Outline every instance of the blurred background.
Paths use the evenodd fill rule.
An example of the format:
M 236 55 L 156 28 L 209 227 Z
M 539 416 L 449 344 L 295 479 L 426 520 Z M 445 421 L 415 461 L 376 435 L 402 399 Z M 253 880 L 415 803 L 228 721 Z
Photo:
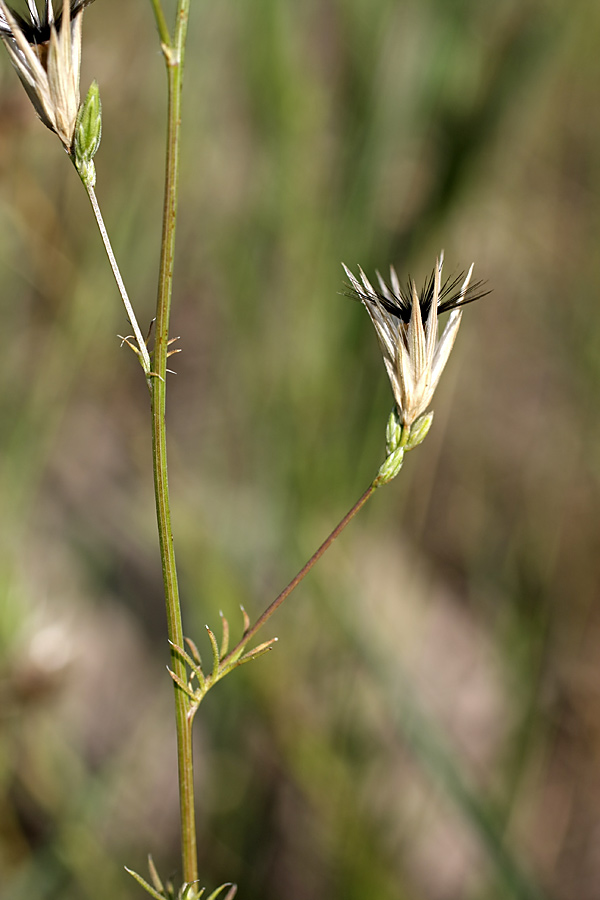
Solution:
M 169 382 L 170 477 L 186 631 L 209 656 L 203 626 L 218 628 L 221 609 L 239 634 L 242 603 L 253 620 L 284 586 L 372 480 L 380 464 L 392 398 L 372 326 L 360 305 L 343 296 L 342 262 L 371 274 L 392 264 L 422 284 L 443 246 L 449 276 L 471 265 L 493 293 L 466 311 L 455 349 L 436 395 L 434 426 L 396 480 L 376 495 L 271 622 L 263 637 L 280 636 L 275 651 L 230 676 L 207 696 L 195 723 L 201 883 L 239 882 L 241 900 L 550 900 L 600 898 L 600 286 L 600 119 L 598 115 L 600 6 L 584 0 L 235 0 L 221 4 L 193 0 L 186 69 L 181 204 L 171 333 L 182 337 Z M 3 49 L 0 64 L 0 892 L 1 900 L 129 900 L 144 895 L 122 866 L 145 872 L 148 851 L 165 877 L 179 875 L 179 847 L 172 698 L 152 489 L 148 394 L 138 364 L 116 337 L 128 327 L 83 190 L 56 137 L 39 124 Z M 105 130 L 97 159 L 98 195 L 143 330 L 153 317 L 160 238 L 165 110 L 164 67 L 148 0 L 99 0 L 85 12 L 82 86 L 99 81 Z

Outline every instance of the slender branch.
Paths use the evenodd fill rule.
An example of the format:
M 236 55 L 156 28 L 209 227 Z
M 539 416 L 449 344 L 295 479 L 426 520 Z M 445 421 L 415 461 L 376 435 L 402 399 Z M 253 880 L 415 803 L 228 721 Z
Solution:
M 170 46 L 171 42 L 171 38 L 162 7 L 161 0 L 151 0 L 161 43 L 166 46 Z
M 374 481 L 367 489 L 297 574 L 250 628 L 245 633 L 241 641 L 221 660 L 221 666 L 224 667 L 239 654 L 277 610 L 280 606 L 310 571 L 339 535 L 370 498 L 378 487 Z
M 92 186 L 82 179 L 88 195 L 105 248 L 117 285 L 138 345 L 140 358 L 146 377 L 150 375 L 151 367 L 149 353 L 126 290 L 111 244 L 104 222 L 95 192 Z
M 156 315 L 156 327 L 153 366 L 155 376 L 151 383 L 153 458 L 157 519 L 163 574 L 169 640 L 174 645 L 183 646 L 183 631 L 171 521 L 168 480 L 165 413 L 166 403 L 166 379 L 175 240 L 175 230 L 178 200 L 181 107 L 184 53 L 190 0 L 179 0 L 173 43 L 162 41 L 167 68 L 168 88 L 168 116 L 162 241 Z M 175 697 L 183 878 L 188 884 L 198 879 L 192 752 L 192 719 L 189 700 L 183 691 L 175 685 Z M 179 679 L 186 681 L 185 665 L 179 655 L 171 650 L 171 669 Z M 155 15 L 160 5 L 153 0 Z M 162 38 L 160 15 L 157 19 Z

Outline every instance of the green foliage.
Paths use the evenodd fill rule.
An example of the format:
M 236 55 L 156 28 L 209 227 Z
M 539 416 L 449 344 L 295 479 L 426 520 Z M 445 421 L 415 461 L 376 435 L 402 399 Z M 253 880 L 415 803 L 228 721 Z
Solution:
M 195 643 L 189 638 L 184 638 L 190 650 L 191 655 L 183 648 L 171 643 L 172 647 L 189 668 L 190 676 L 187 682 L 181 679 L 176 673 L 169 669 L 169 673 L 175 683 L 186 695 L 190 701 L 188 716 L 194 717 L 203 698 L 214 685 L 232 671 L 243 664 L 259 658 L 272 648 L 277 638 L 270 639 L 245 652 L 246 645 L 251 638 L 248 634 L 250 623 L 247 613 L 242 606 L 244 622 L 244 631 L 241 639 L 233 650 L 229 653 L 229 622 L 221 612 L 222 640 L 220 645 L 214 632 L 206 625 L 206 631 L 209 638 L 213 657 L 213 666 L 211 674 L 205 675 L 202 668 L 201 655 Z
M 159 876 L 151 856 L 148 861 L 152 885 L 135 872 L 129 869 L 125 869 L 144 889 L 155 900 L 200 900 L 204 897 L 205 889 L 192 884 L 183 884 L 177 891 L 169 881 L 165 886 Z M 205 900 L 218 900 L 219 896 L 223 900 L 233 900 L 237 892 L 237 885 L 223 884 L 209 895 Z M 223 894 L 226 889 L 227 893 Z

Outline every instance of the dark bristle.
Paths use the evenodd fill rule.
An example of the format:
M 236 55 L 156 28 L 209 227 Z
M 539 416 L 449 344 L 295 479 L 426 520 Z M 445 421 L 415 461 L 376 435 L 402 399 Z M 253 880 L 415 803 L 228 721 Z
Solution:
M 25 19 L 9 6 L 12 15 L 28 43 L 32 45 L 41 45 L 47 43 L 50 39 L 51 27 L 46 18 L 45 13 L 40 15 L 40 25 L 36 24 L 30 20 Z M 70 0 L 70 9 L 72 17 L 90 4 L 95 0 Z M 58 7 L 58 12 L 56 13 L 54 26 L 59 33 L 62 21 L 62 4 L 59 0 L 55 4 L 55 8 Z M 11 35 L 11 29 L 0 22 L 0 33 Z
M 447 278 L 441 286 L 438 301 L 438 314 L 446 313 L 482 298 L 491 292 L 483 290 L 484 282 L 480 281 L 470 284 L 461 298 L 461 288 L 465 278 L 465 272 Z M 360 292 L 348 285 L 345 294 L 360 301 L 366 300 L 377 301 L 386 311 L 406 324 L 410 322 L 412 307 L 412 281 L 410 277 L 406 286 L 401 288 L 400 295 L 395 294 L 388 284 L 389 292 L 393 299 L 391 301 L 378 290 L 371 296 L 364 288 Z M 432 307 L 435 284 L 433 272 L 424 283 L 422 291 L 418 294 L 422 317 L 423 321 L 427 321 Z

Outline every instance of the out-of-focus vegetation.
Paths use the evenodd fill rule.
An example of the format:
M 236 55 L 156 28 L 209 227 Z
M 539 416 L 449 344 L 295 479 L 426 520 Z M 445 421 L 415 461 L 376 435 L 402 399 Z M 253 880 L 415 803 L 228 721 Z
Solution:
M 455 351 L 435 397 L 435 426 L 395 483 L 379 493 L 279 613 L 268 634 L 281 637 L 275 651 L 218 684 L 199 712 L 196 729 L 200 869 L 206 886 L 237 880 L 242 900 L 478 900 L 515 897 L 597 900 L 600 879 L 600 255 L 600 118 L 598 114 L 600 7 L 593 2 L 444 0 L 193 0 L 188 44 L 181 202 L 173 325 L 182 343 L 168 387 L 171 483 L 187 633 L 201 641 L 204 625 L 218 626 L 219 609 L 241 626 L 240 603 L 255 617 L 285 584 L 372 479 L 381 461 L 391 393 L 365 310 L 344 297 L 340 260 L 371 273 L 390 264 L 422 281 L 444 246 L 448 273 L 474 262 L 494 293 L 466 311 Z M 149 850 L 165 876 L 179 867 L 172 700 L 153 502 L 147 391 L 134 357 L 115 337 L 127 327 L 85 196 L 57 140 L 38 121 L 4 53 L 0 71 L 0 891 L 3 900 L 125 900 L 142 895 L 122 865 L 144 871 Z M 142 326 L 153 316 L 161 215 L 165 104 L 163 65 L 148 0 L 98 0 L 84 15 L 83 87 L 98 79 L 105 113 L 96 189 Z

